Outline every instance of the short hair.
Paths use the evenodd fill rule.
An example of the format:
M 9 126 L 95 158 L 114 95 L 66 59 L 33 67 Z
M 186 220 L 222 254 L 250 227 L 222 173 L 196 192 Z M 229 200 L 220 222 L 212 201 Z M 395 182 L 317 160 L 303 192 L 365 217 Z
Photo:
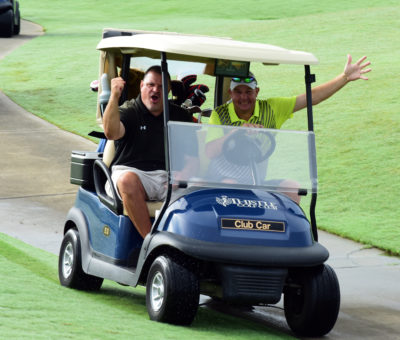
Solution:
M 150 67 L 149 67 L 144 74 L 144 79 L 148 73 L 152 72 L 156 73 L 160 75 L 162 75 L 162 70 L 160 65 L 154 65 Z M 169 72 L 167 72 L 168 83 L 169 82 L 170 84 L 171 78 Z

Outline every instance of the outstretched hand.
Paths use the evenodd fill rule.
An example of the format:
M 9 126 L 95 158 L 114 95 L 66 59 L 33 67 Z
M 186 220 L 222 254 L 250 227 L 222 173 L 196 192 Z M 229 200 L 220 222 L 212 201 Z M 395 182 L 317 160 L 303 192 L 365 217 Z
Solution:
M 368 80 L 368 78 L 362 75 L 371 71 L 371 68 L 370 68 L 364 69 L 371 64 L 370 60 L 364 63 L 363 64 L 364 60 L 368 57 L 364 56 L 358 60 L 355 64 L 351 64 L 352 60 L 352 58 L 350 54 L 349 53 L 347 64 L 346 64 L 344 69 L 344 73 L 348 81 L 353 81 L 359 79 Z

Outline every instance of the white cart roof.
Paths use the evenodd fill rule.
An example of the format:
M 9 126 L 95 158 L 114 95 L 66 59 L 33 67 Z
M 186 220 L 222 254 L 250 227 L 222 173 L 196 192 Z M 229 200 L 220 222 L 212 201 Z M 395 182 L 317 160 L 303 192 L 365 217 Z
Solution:
M 124 54 L 131 54 L 138 57 L 160 58 L 160 52 L 166 52 L 168 59 L 207 63 L 213 62 L 217 59 L 221 59 L 237 61 L 258 62 L 268 64 L 289 64 L 312 65 L 318 64 L 317 58 L 311 53 L 287 49 L 267 44 L 246 42 L 225 38 L 164 32 L 138 31 L 133 31 L 113 29 L 104 29 L 103 36 L 109 36 L 101 40 L 97 46 L 97 50 L 108 51 L 118 51 Z

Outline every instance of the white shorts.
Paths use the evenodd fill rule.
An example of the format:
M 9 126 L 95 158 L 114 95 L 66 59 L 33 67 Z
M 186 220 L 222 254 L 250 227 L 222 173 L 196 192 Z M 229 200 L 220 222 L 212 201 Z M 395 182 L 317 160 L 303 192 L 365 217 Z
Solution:
M 117 187 L 117 183 L 121 175 L 127 172 L 132 172 L 138 175 L 141 181 L 149 200 L 161 201 L 165 199 L 167 192 L 167 172 L 164 170 L 144 171 L 134 168 L 120 165 L 116 165 L 112 167 L 112 172 L 111 176 L 113 183 L 115 189 L 119 198 L 122 200 L 119 192 Z M 106 192 L 112 197 L 110 189 L 108 181 L 106 184 Z

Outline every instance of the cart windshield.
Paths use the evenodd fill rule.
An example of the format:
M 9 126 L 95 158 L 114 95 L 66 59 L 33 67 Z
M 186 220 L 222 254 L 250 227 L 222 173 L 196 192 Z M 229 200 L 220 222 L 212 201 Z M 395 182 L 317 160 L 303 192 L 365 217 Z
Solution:
M 256 188 L 265 189 L 269 191 L 280 191 L 297 192 L 301 190 L 315 193 L 317 189 L 317 177 L 315 143 L 315 137 L 313 132 L 268 129 L 185 123 L 169 121 L 168 126 L 169 152 L 171 176 L 170 180 L 172 185 L 189 185 L 213 187 Z

